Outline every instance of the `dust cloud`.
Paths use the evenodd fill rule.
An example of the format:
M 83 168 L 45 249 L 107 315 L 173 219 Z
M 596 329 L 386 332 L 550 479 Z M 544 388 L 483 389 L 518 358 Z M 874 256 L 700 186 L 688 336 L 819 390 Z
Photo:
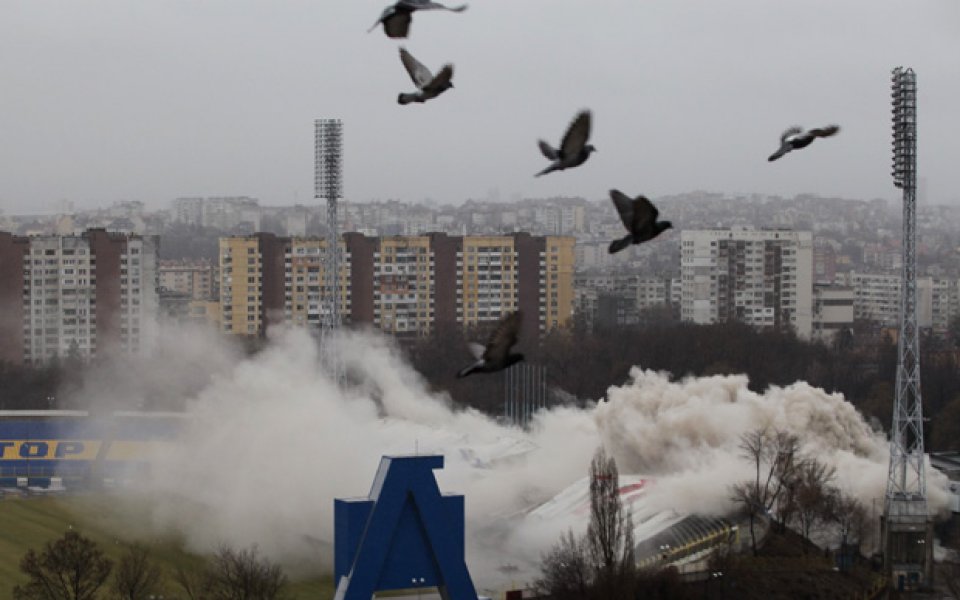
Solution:
M 843 398 L 801 383 L 759 394 L 749 390 L 744 376 L 718 376 L 671 381 L 670 375 L 634 368 L 627 383 L 609 388 L 607 397 L 588 409 L 557 407 L 539 414 L 528 431 L 504 425 L 474 410 L 454 410 L 447 395 L 432 393 L 389 338 L 373 332 L 345 332 L 335 342 L 337 356 L 353 385 L 339 387 L 324 369 L 316 340 L 302 330 L 290 329 L 274 334 L 265 350 L 247 359 L 214 350 L 210 343 L 186 342 L 193 364 L 211 364 L 209 381 L 186 402 L 190 417 L 182 437 L 155 458 L 148 492 L 153 499 L 152 524 L 159 531 L 176 531 L 194 551 L 208 551 L 220 544 L 247 546 L 254 544 L 294 573 L 316 573 L 332 568 L 333 498 L 367 495 L 382 454 L 443 453 L 446 467 L 436 473 L 442 491 L 466 494 L 468 561 L 480 584 L 516 567 L 527 571 L 562 531 L 519 525 L 525 512 L 586 475 L 594 449 L 602 443 L 617 460 L 621 474 L 639 475 L 655 481 L 645 499 L 652 507 L 719 515 L 730 509 L 729 484 L 749 477 L 749 466 L 739 457 L 739 436 L 761 426 L 777 427 L 800 435 L 805 451 L 835 466 L 841 487 L 869 506 L 882 495 L 886 480 L 888 451 L 882 434 L 873 431 Z M 928 483 L 932 508 L 945 505 L 945 484 L 931 472 Z M 152 377 L 177 382 L 179 360 L 169 370 L 157 365 Z

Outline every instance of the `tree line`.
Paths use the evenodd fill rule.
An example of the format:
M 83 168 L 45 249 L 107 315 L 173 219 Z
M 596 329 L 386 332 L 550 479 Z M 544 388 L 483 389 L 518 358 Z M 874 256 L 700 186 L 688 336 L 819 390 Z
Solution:
M 96 600 L 108 598 L 119 600 L 152 600 L 158 598 L 190 600 L 276 600 L 283 597 L 288 581 L 280 566 L 260 555 L 255 547 L 238 550 L 222 545 L 202 569 L 194 572 L 179 566 L 171 576 L 174 586 L 169 584 L 165 573 L 152 559 L 146 546 L 129 544 L 116 563 L 108 558 L 96 543 L 75 530 L 69 530 L 61 537 L 46 543 L 40 551 L 29 549 L 18 566 L 27 579 L 27 583 L 15 586 L 12 591 L 13 600 Z

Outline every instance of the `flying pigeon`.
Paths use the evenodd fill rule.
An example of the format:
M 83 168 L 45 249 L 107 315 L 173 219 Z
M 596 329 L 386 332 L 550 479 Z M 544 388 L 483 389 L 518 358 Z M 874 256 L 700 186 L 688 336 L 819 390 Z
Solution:
M 542 140 L 538 141 L 539 147 L 544 156 L 553 162 L 545 169 L 534 176 L 538 177 L 551 172 L 579 166 L 585 162 L 591 153 L 596 150 L 595 146 L 586 143 L 590 135 L 591 121 L 591 112 L 582 110 L 576 117 L 568 128 L 562 140 L 559 150 L 552 147 L 546 142 Z
M 491 373 L 505 369 L 518 362 L 524 360 L 523 354 L 510 352 L 511 348 L 516 344 L 522 320 L 522 311 L 516 311 L 502 318 L 490 337 L 485 348 L 478 344 L 470 344 L 471 350 L 477 360 L 476 362 L 460 370 L 457 374 L 458 379 L 474 373 Z
M 413 12 L 419 10 L 431 10 L 438 9 L 459 12 L 466 10 L 466 4 L 455 7 L 448 7 L 442 4 L 428 0 L 399 0 L 394 4 L 385 8 L 381 16 L 368 31 L 368 33 L 382 23 L 385 34 L 391 38 L 407 38 Z
M 792 127 L 783 132 L 781 139 L 781 146 L 775 153 L 768 157 L 768 161 L 773 161 L 778 159 L 790 151 L 803 148 L 811 144 L 816 137 L 829 137 L 834 135 L 841 129 L 836 125 L 830 125 L 822 128 L 815 128 L 805 132 L 799 127 Z
M 449 64 L 444 65 L 435 77 L 428 69 L 401 46 L 400 51 L 401 61 L 418 89 L 415 93 L 400 93 L 398 97 L 398 103 L 404 105 L 413 102 L 418 102 L 422 103 L 437 96 L 453 86 L 451 79 L 453 75 L 453 66 Z
M 633 244 L 639 244 L 653 239 L 672 226 L 671 221 L 656 221 L 660 211 L 644 196 L 640 195 L 633 200 L 618 190 L 614 189 L 609 192 L 622 221 L 630 233 L 624 237 L 613 241 L 609 247 L 609 253 L 613 254 Z

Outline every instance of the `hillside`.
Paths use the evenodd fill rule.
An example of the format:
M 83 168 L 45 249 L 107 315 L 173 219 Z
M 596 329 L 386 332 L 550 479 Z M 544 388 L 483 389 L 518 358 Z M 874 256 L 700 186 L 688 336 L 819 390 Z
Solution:
M 711 567 L 724 574 L 719 584 L 708 590 L 708 597 L 729 594 L 744 600 L 759 600 L 803 598 L 820 599 L 874 598 L 883 589 L 883 579 L 870 569 L 866 561 L 862 559 L 845 572 L 837 571 L 833 555 L 824 555 L 823 551 L 788 529 L 784 532 L 773 532 L 766 537 L 757 557 L 748 554 L 719 557 Z
M 148 546 L 152 556 L 168 577 L 168 584 L 171 590 L 177 589 L 169 577 L 178 567 L 190 570 L 198 568 L 204 564 L 204 558 L 187 552 L 175 537 L 158 538 L 149 530 L 146 505 L 133 502 L 120 502 L 106 494 L 82 494 L 56 497 L 7 497 L 0 500 L 0 600 L 12 599 L 12 587 L 24 581 L 18 567 L 21 558 L 29 548 L 39 549 L 47 542 L 60 536 L 69 528 L 76 529 L 99 544 L 109 558 L 116 560 L 124 550 L 120 542 L 138 542 Z M 330 577 L 319 580 L 293 582 L 289 588 L 291 600 L 314 600 L 333 597 L 333 589 Z

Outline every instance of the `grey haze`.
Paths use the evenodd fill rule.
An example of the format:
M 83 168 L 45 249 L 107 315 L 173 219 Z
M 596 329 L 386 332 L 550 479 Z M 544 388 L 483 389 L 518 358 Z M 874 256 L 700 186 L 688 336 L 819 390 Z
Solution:
M 930 202 L 960 202 L 960 3 L 955 0 L 727 0 L 720 2 L 681 0 L 477 0 L 463 14 L 421 14 L 404 46 L 430 64 L 456 63 L 458 86 L 439 103 L 398 107 L 395 93 L 409 82 L 396 63 L 397 41 L 365 32 L 387 4 L 386 0 L 142 0 L 2 0 L 0 14 L 0 211 L 48 212 L 63 198 L 84 206 L 136 198 L 158 208 L 179 195 L 250 195 L 267 205 L 313 202 L 313 119 L 343 118 L 345 131 L 345 190 L 347 198 L 460 201 L 499 189 L 506 198 L 577 195 L 600 200 L 611 186 L 655 196 L 698 189 L 790 195 L 803 192 L 858 198 L 897 197 L 890 180 L 889 71 L 896 65 L 913 66 L 919 77 L 920 168 Z M 594 111 L 592 141 L 600 151 L 581 168 L 534 179 L 543 162 L 535 140 L 550 139 L 583 107 Z M 770 147 L 785 128 L 837 122 L 842 133 L 786 160 L 767 164 Z

